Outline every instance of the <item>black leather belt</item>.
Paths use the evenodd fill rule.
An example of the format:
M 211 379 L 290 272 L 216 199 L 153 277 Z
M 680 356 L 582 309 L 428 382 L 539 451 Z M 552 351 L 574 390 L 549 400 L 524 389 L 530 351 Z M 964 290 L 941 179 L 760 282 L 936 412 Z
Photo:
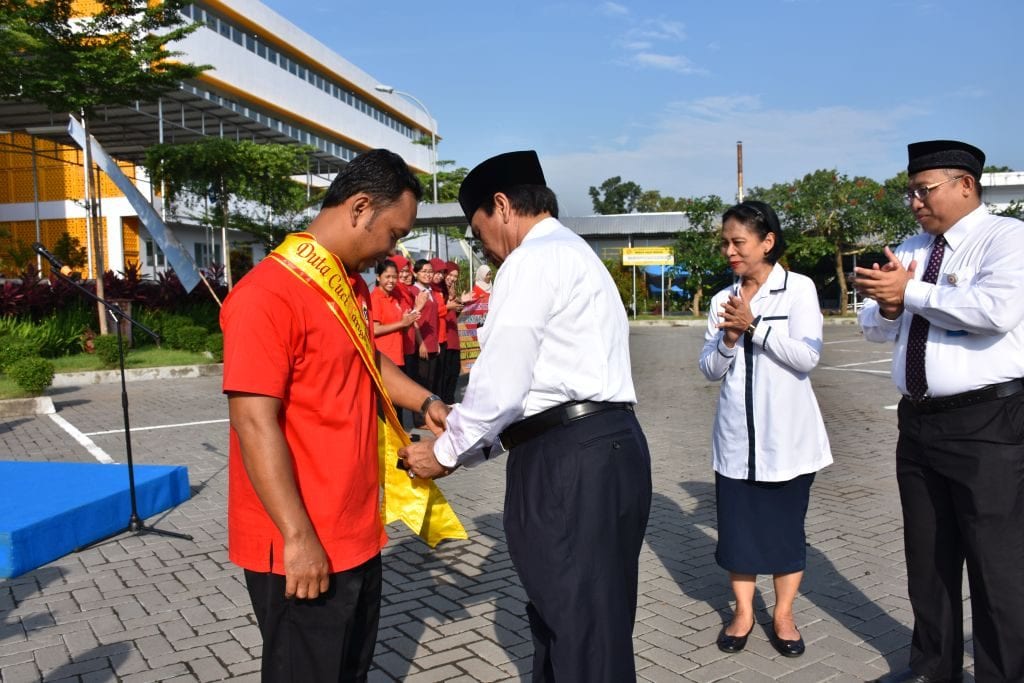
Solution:
M 620 410 L 633 411 L 633 404 L 627 403 L 596 402 L 592 401 L 577 401 L 556 406 L 512 424 L 501 433 L 500 438 L 502 444 L 506 450 L 510 450 L 554 428 L 566 425 L 574 421 L 612 410 Z
M 919 412 L 931 413 L 960 408 L 1014 395 L 1024 390 L 1024 379 L 1016 379 L 988 386 L 982 388 L 945 397 L 916 399 L 904 396 L 904 400 L 914 406 Z

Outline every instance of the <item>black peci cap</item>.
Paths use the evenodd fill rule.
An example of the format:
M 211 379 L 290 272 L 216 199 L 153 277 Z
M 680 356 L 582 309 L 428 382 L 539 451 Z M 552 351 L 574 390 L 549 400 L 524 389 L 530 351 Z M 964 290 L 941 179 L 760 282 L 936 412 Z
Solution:
M 986 155 L 980 149 L 964 142 L 949 140 L 932 140 L 908 144 L 908 174 L 913 175 L 922 171 L 939 168 L 954 168 L 966 170 L 977 179 L 982 175 Z
M 533 150 L 504 153 L 490 158 L 482 162 L 470 171 L 461 184 L 458 199 L 468 222 L 471 222 L 476 210 L 496 193 L 518 185 L 536 185 L 547 186 L 537 153 Z

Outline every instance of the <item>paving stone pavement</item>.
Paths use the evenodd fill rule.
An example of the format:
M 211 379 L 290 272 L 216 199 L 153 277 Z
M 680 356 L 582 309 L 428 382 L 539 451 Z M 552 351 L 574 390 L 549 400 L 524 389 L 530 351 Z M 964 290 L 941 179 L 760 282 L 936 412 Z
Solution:
M 794 681 L 862 681 L 906 664 L 911 618 L 906 593 L 901 520 L 894 474 L 896 392 L 888 378 L 889 348 L 864 342 L 854 325 L 827 325 L 822 363 L 811 377 L 826 420 L 836 463 L 817 475 L 808 516 L 808 570 L 795 609 L 808 651 L 798 660 L 778 657 L 767 640 L 773 596 L 770 578 L 758 581 L 758 625 L 743 653 L 725 656 L 713 643 L 731 612 L 727 576 L 715 563 L 714 491 L 708 444 L 718 385 L 706 382 L 695 367 L 704 331 L 699 327 L 634 326 L 631 341 L 640 416 L 653 456 L 654 498 L 641 565 L 635 648 L 639 679 L 646 681 Z M 188 502 L 146 521 L 154 527 L 193 534 L 193 542 L 147 534 L 125 534 L 0 584 L 0 679 L 5 683 L 37 682 L 257 681 L 261 645 L 240 571 L 227 561 L 225 520 L 227 445 L 226 408 L 217 377 L 134 382 L 128 385 L 135 463 L 188 465 L 193 496 Z M 491 463 L 455 474 L 441 483 L 469 530 L 469 541 L 445 542 L 434 552 L 396 526 L 385 551 L 384 602 L 372 681 L 529 681 L 532 649 L 523 603 L 524 595 L 507 554 L 501 524 L 504 464 Z M 117 461 L 124 462 L 119 384 L 53 389 L 57 412 Z M 88 462 L 93 457 L 48 416 L 39 416 L 0 423 L 0 459 Z

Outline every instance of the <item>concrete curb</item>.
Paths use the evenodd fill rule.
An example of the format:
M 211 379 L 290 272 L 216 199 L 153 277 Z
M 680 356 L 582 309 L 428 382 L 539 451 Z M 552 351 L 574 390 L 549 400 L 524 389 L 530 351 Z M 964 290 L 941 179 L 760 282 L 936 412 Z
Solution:
M 707 318 L 701 318 L 687 317 L 685 318 L 668 318 L 656 320 L 630 320 L 629 325 L 639 327 L 647 327 L 651 326 L 660 327 L 703 327 L 707 325 Z M 841 325 L 858 325 L 857 317 L 824 317 L 823 322 L 824 326 Z
M 126 370 L 126 381 L 130 382 L 160 379 L 176 379 L 215 376 L 222 373 L 223 364 L 204 364 L 200 365 L 174 366 L 130 369 Z M 57 388 L 75 387 L 93 384 L 116 383 L 120 382 L 120 370 L 96 371 L 68 373 L 62 373 L 55 375 L 52 387 Z
M 56 410 L 51 398 L 48 396 L 40 396 L 38 397 L 0 400 L 0 419 L 4 420 L 8 419 L 33 416 L 33 415 L 54 414 Z

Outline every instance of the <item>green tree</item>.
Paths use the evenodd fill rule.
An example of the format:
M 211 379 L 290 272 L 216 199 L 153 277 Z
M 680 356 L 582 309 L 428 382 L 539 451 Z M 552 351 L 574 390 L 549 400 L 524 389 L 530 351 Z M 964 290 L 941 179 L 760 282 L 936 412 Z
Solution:
M 635 210 L 643 192 L 640 186 L 634 182 L 630 181 L 622 182 L 621 176 L 615 176 L 604 181 L 599 188 L 591 185 L 589 192 L 595 213 L 605 215 L 630 213 Z
M 446 170 L 456 163 L 452 160 L 440 160 L 437 165 L 438 203 L 457 202 L 459 189 L 470 169 L 463 167 Z M 432 199 L 433 174 L 423 173 L 417 176 L 424 188 L 424 199 Z
M 77 16 L 73 0 L 4 0 L 0 5 L 0 97 L 10 100 L 38 102 L 56 113 L 70 112 L 82 116 L 88 139 L 89 120 L 99 107 L 107 105 L 130 105 L 137 101 L 154 101 L 164 93 L 178 89 L 182 80 L 193 78 L 208 67 L 177 61 L 180 54 L 168 48 L 200 26 L 187 23 L 180 10 L 188 3 L 184 0 L 98 0 L 99 10 L 91 15 Z M 93 249 L 97 272 L 97 295 L 104 296 L 102 230 L 93 230 Z M 100 304 L 100 332 L 106 332 L 106 317 Z M 91 173 L 90 153 L 86 148 L 86 161 Z M 90 213 L 96 209 L 94 203 L 87 197 Z
M 85 247 L 81 246 L 80 240 L 65 231 L 60 236 L 55 243 L 52 249 L 53 254 L 64 264 L 73 269 L 82 269 L 88 264 L 88 253 Z
M 789 246 L 787 253 L 787 262 L 811 268 L 824 257 L 831 257 L 838 287 L 840 309 L 844 311 L 848 288 L 844 267 L 844 257 L 875 249 L 913 231 L 913 219 L 901 204 L 906 185 L 904 180 L 900 186 L 899 176 L 882 185 L 869 178 L 861 177 L 849 178 L 835 170 L 818 170 L 792 182 L 776 184 L 768 188 L 755 188 L 750 194 L 750 198 L 763 200 L 772 206 L 779 215 Z M 897 186 L 901 187 L 895 194 L 892 188 Z
M 677 263 L 686 267 L 690 272 L 682 287 L 691 294 L 691 312 L 696 316 L 700 314 L 701 304 L 705 297 L 710 297 L 719 283 L 720 277 L 728 265 L 721 252 L 720 217 L 727 207 L 722 199 L 716 195 L 703 196 L 676 200 L 676 206 L 685 212 L 689 221 L 689 229 L 679 232 L 673 245 Z
M 1024 203 L 1020 200 L 1013 200 L 1007 206 L 1000 210 L 993 212 L 997 215 L 1015 218 L 1019 220 L 1024 220 Z
M 155 145 L 147 150 L 145 164 L 152 181 L 166 187 L 168 202 L 184 191 L 191 193 L 194 198 L 212 198 L 211 214 L 203 219 L 221 228 L 223 246 L 228 249 L 227 228 L 234 227 L 250 230 L 260 224 L 270 226 L 274 214 L 296 214 L 306 203 L 306 189 L 290 177 L 305 172 L 308 147 L 295 145 L 261 144 L 249 141 L 237 141 L 221 138 L 207 138 L 195 142 L 177 145 L 167 144 Z M 263 206 L 260 216 L 249 213 L 250 221 L 237 221 L 238 212 L 231 211 L 237 200 L 251 200 Z M 233 286 L 229 259 L 225 266 L 225 277 L 228 288 Z M 236 223 L 232 226 L 232 216 L 236 216 Z
M 169 91 L 177 89 L 182 80 L 194 77 L 207 68 L 174 60 L 181 54 L 169 49 L 169 45 L 180 40 L 197 28 L 200 24 L 188 24 L 180 11 L 187 3 L 183 0 L 99 0 L 100 10 L 91 16 L 76 16 L 72 0 L 4 0 L 0 5 L 0 90 L 6 99 L 29 100 L 44 104 L 54 112 L 93 113 L 102 105 L 129 105 L 137 100 L 150 101 Z
M 990 165 L 983 168 L 983 173 L 994 173 L 1009 172 L 1013 172 L 1013 169 L 1007 166 L 1000 166 Z

